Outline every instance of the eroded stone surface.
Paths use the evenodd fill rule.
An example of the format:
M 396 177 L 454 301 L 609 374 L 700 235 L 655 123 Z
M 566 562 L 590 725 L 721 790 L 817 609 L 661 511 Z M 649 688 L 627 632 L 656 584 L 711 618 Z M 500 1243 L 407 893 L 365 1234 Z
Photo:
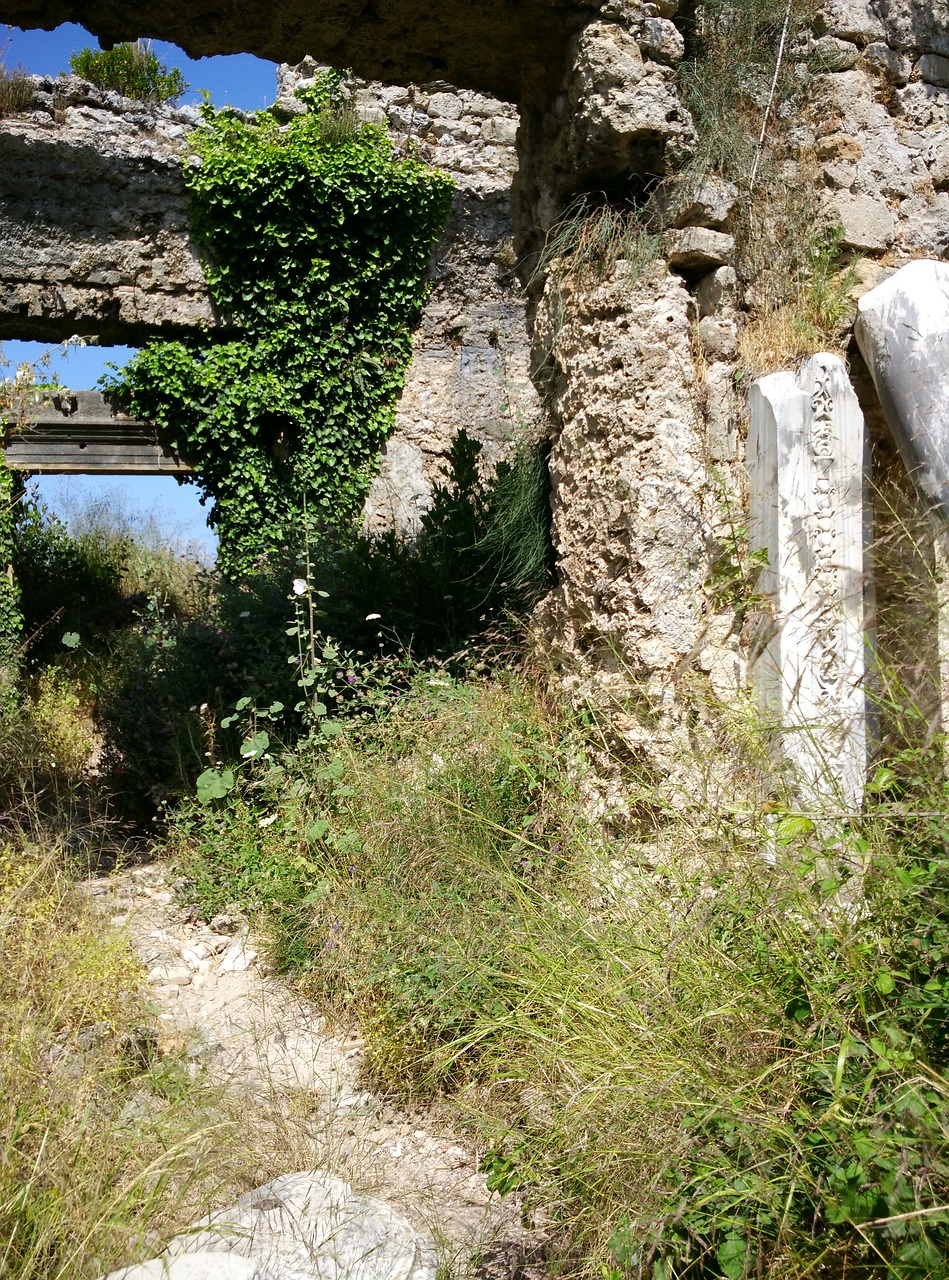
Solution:
M 131 7 L 116 0 L 4 0 L 0 17 L 12 26 L 53 28 L 63 22 L 77 22 L 104 41 L 115 42 L 149 36 L 172 41 L 194 57 L 246 51 L 279 62 L 296 62 L 309 53 L 335 66 L 352 68 L 358 75 L 394 84 L 425 83 L 440 79 L 516 101 L 534 85 L 559 72 L 568 40 L 595 10 L 596 5 L 545 0 L 482 0 L 475 6 L 464 0 L 444 0 L 436 6 L 416 0 L 395 0 L 370 6 L 354 0 L 292 0 L 279 6 L 264 6 L 243 0 L 164 0 L 161 5 Z
M 516 187 L 518 215 L 526 230 L 530 223 L 546 231 L 561 215 L 565 201 L 576 192 L 604 190 L 617 185 L 635 190 L 665 176 L 690 155 L 695 143 L 694 123 L 677 94 L 672 67 L 651 60 L 640 47 L 638 17 L 632 14 L 618 21 L 593 21 L 572 41 L 567 52 L 567 71 L 560 89 L 552 98 L 524 104 L 520 142 L 521 168 Z
M 700 385 L 690 344 L 690 294 L 683 280 L 656 263 L 636 279 L 622 262 L 612 278 L 584 290 L 569 282 L 559 284 L 560 298 L 547 298 L 539 311 L 541 353 L 551 366 L 552 405 L 559 421 L 550 459 L 553 499 L 553 537 L 559 572 L 558 588 L 538 607 L 538 620 L 571 685 L 611 710 L 609 723 L 627 750 L 668 773 L 672 792 L 686 762 L 680 734 L 682 712 L 696 678 L 722 697 L 734 696 L 743 678 L 731 612 L 713 610 L 705 587 L 726 521 L 727 469 L 713 480 Z M 723 411 L 717 448 L 723 462 L 735 437 Z M 729 372 L 715 383 L 724 398 Z
M 945 190 L 943 150 L 949 130 L 949 90 L 913 77 L 907 84 L 908 62 L 898 48 L 878 42 L 859 67 L 820 77 L 815 89 L 816 152 L 821 161 L 819 183 L 826 189 L 825 202 L 828 219 L 843 225 L 845 242 L 857 249 L 873 253 L 892 251 L 908 255 L 922 251 L 939 256 L 949 251 L 949 195 Z M 886 84 L 881 92 L 880 77 Z
M 0 120 L 0 336 L 55 341 L 92 333 L 106 342 L 136 344 L 163 328 L 168 333 L 217 323 L 197 251 L 189 235 L 188 197 L 182 177 L 182 160 L 194 114 L 167 107 L 147 108 L 98 89 L 75 77 L 34 78 L 34 110 Z
M 199 1250 L 257 1262 L 261 1280 L 436 1280 L 435 1252 L 424 1243 L 405 1218 L 381 1200 L 356 1193 L 346 1182 L 328 1173 L 311 1171 L 285 1175 L 243 1197 L 235 1205 L 209 1215 L 170 1243 L 164 1257 L 178 1259 Z

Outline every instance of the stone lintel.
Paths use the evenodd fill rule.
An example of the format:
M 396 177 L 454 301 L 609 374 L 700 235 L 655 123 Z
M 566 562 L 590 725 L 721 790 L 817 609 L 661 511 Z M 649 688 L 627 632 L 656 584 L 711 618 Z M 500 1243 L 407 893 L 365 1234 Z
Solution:
M 36 474 L 86 474 L 141 475 L 191 474 L 191 465 L 163 444 L 154 425 L 131 417 L 109 395 L 96 391 L 65 391 L 61 394 L 32 400 L 25 394 L 17 408 L 16 421 L 7 427 L 3 452 L 8 467 Z

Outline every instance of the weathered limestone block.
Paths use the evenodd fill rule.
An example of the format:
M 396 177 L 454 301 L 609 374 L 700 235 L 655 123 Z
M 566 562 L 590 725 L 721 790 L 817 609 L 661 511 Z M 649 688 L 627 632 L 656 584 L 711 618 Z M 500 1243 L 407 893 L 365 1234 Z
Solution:
M 910 263 L 859 299 L 855 335 L 904 462 L 924 501 L 949 518 L 949 263 L 920 259 Z
M 880 41 L 897 50 L 915 49 L 944 54 L 949 53 L 949 6 L 945 0 L 929 0 L 925 3 L 916 3 L 912 0 L 902 3 L 890 3 L 886 0 L 822 0 L 817 20 L 836 36 L 859 45 Z
M 650 202 L 657 218 L 667 226 L 675 228 L 695 227 L 710 228 L 720 231 L 724 229 L 738 200 L 738 190 L 735 185 L 715 176 L 705 176 L 698 180 L 673 180 L 663 186 Z
M 866 48 L 862 63 L 854 70 L 820 76 L 814 91 L 815 150 L 822 163 L 820 181 L 828 189 L 825 201 L 828 221 L 843 225 L 846 243 L 862 252 L 945 255 L 949 249 L 949 197 L 945 190 L 945 167 L 942 148 L 949 133 L 949 90 L 908 76 L 918 44 L 904 53 L 878 41 Z
M 692 226 L 666 233 L 666 257 L 671 267 L 693 273 L 705 273 L 728 263 L 733 254 L 735 243 L 733 237 L 724 233 L 699 226 Z
M 893 241 L 896 229 L 894 219 L 886 203 L 863 195 L 843 192 L 835 196 L 832 203 L 843 231 L 843 238 L 846 245 L 860 251 L 882 253 Z
M 381 1200 L 358 1194 L 340 1179 L 323 1171 L 287 1174 L 241 1198 L 233 1207 L 213 1213 L 173 1240 L 160 1259 L 111 1273 L 105 1280 L 145 1280 L 166 1275 L 172 1280 L 222 1280 L 225 1276 L 243 1280 L 379 1280 L 435 1280 L 436 1264 L 434 1254 L 402 1216 Z
M 524 232 L 531 226 L 546 230 L 562 215 L 564 204 L 579 191 L 603 191 L 617 186 L 634 190 L 668 174 L 675 165 L 691 154 L 695 141 L 693 121 L 677 95 L 673 68 L 645 59 L 632 23 L 594 21 L 568 47 L 565 80 L 553 97 L 525 103 L 519 143 L 522 167 L 516 185 L 516 204 Z
M 863 61 L 869 69 L 878 73 L 887 81 L 903 87 L 908 80 L 912 69 L 912 65 L 909 57 L 894 50 L 883 42 L 872 42 L 863 51 Z
M 61 341 L 77 334 L 95 334 L 108 343 L 136 343 L 158 330 L 183 330 L 217 322 L 198 255 L 188 233 L 188 195 L 182 178 L 182 153 L 193 117 L 169 107 L 149 108 L 96 89 L 74 76 L 51 80 L 34 76 L 34 111 L 0 120 L 0 336 Z
M 944 88 L 949 88 L 949 58 L 932 54 L 924 54 L 917 63 L 916 67 L 922 80 L 927 83 Z
M 569 682 L 575 682 L 593 703 L 610 705 L 609 724 L 624 748 L 668 776 L 673 793 L 693 766 L 682 723 L 696 682 L 703 698 L 733 698 L 744 680 L 731 611 L 712 608 L 706 588 L 715 546 L 726 522 L 722 494 L 728 467 L 716 467 L 718 482 L 714 480 L 690 341 L 690 295 L 683 281 L 655 262 L 637 280 L 621 262 L 613 276 L 585 290 L 568 281 L 549 283 L 537 315 L 538 357 L 548 360 L 553 411 L 559 424 L 550 458 L 554 542 L 559 585 L 539 606 L 536 618 Z M 723 405 L 718 456 L 723 461 L 732 448 Z
M 782 749 L 808 802 L 826 800 L 849 807 L 860 805 L 864 787 L 867 745 L 865 693 L 864 556 L 866 525 L 864 510 L 865 441 L 863 416 L 841 359 L 823 353 L 810 359 L 798 374 L 779 373 L 757 380 L 749 391 L 750 423 L 746 455 L 749 474 L 750 537 L 753 550 L 768 553 L 758 586 L 771 608 L 770 638 L 753 669 L 763 704 L 780 723 Z
M 636 32 L 644 54 L 659 61 L 674 63 L 682 60 L 685 53 L 685 43 L 684 38 L 676 26 L 666 18 L 658 17 L 646 17 L 639 25 Z

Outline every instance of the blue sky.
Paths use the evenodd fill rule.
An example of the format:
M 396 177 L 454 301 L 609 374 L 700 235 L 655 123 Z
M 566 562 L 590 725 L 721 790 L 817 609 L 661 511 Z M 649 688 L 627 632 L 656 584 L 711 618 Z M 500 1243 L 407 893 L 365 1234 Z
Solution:
M 128 512 L 150 514 L 185 540 L 195 540 L 207 551 L 212 551 L 217 541 L 206 525 L 206 510 L 200 506 L 194 485 L 179 485 L 173 477 L 126 477 L 46 476 L 34 481 L 48 506 L 68 519 L 69 512 L 89 501 L 108 500 Z M 275 64 L 246 54 L 191 59 L 172 43 L 153 41 L 154 50 L 166 65 L 179 68 L 190 87 L 181 103 L 200 103 L 202 88 L 208 91 L 216 107 L 227 103 L 245 109 L 261 109 L 275 99 Z M 79 25 L 65 24 L 50 32 L 6 28 L 5 35 L 0 32 L 0 53 L 7 68 L 21 67 L 30 73 L 55 75 L 68 70 L 70 54 L 85 47 L 98 47 L 98 41 Z M 49 349 L 49 371 L 58 373 L 62 383 L 74 389 L 93 388 L 109 360 L 121 365 L 131 352 L 126 348 L 46 348 L 43 344 L 6 341 L 1 348 L 9 367 L 1 372 L 10 377 L 20 361 L 35 361 Z

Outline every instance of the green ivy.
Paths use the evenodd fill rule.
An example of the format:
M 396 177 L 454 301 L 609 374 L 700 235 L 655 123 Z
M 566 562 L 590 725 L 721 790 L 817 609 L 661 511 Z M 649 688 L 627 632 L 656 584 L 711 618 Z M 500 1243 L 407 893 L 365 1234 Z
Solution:
M 0 459 L 0 697 L 5 697 L 12 687 L 17 672 L 23 628 L 23 620 L 18 583 L 13 568 L 15 541 L 15 526 L 22 479 Z
M 395 405 L 411 354 L 411 330 L 424 299 L 431 248 L 448 215 L 453 189 L 450 177 L 423 164 L 413 152 L 397 153 L 381 127 L 360 123 L 342 106 L 337 74 L 328 72 L 302 96 L 308 110 L 282 126 L 267 113 L 248 122 L 206 106 L 190 145 L 198 158 L 185 170 L 192 197 L 192 221 L 214 303 L 241 336 L 207 335 L 150 343 L 112 383 L 130 398 L 134 414 L 155 422 L 172 445 L 191 460 L 204 495 L 216 501 L 212 519 L 220 535 L 220 567 L 230 577 L 241 576 L 277 549 L 295 544 L 305 523 L 338 528 L 351 522 L 365 499 L 381 446 L 393 430 Z

